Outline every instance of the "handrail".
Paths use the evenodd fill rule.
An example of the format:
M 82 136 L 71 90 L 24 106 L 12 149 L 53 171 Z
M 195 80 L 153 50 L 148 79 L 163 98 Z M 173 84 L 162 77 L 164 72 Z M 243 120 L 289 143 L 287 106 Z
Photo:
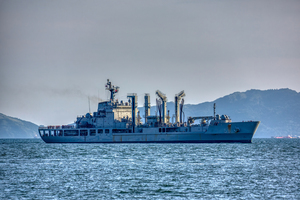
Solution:
M 63 126 L 55 125 L 52 125 L 48 126 L 41 126 L 37 128 L 43 130 L 48 129 L 73 129 L 77 128 L 73 125 L 61 125 Z

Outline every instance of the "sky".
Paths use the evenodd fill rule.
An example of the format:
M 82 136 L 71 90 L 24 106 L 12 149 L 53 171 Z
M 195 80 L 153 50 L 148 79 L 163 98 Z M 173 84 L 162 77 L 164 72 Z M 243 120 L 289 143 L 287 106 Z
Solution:
M 83 115 L 89 111 L 89 98 L 91 112 L 96 111 L 98 101 L 107 99 L 110 93 L 104 88 L 107 79 L 121 88 L 116 98 L 120 100 L 127 100 L 127 93 L 137 93 L 140 107 L 144 102 L 143 95 L 148 92 L 151 97 L 151 104 L 155 105 L 155 91 L 159 90 L 167 95 L 168 101 L 174 101 L 174 96 L 182 90 L 186 92 L 185 103 L 194 104 L 210 101 L 237 91 L 243 92 L 250 89 L 257 89 L 261 90 L 287 88 L 300 92 L 300 0 L 255 0 L 249 1 L 227 0 L 203 0 L 199 1 L 189 0 L 153 0 L 149 1 L 127 0 L 122 1 L 92 0 L 81 1 L 71 0 L 53 0 L 49 1 L 31 0 L 0 0 L 0 113 L 26 120 L 41 125 L 56 125 L 72 123 L 78 115 Z

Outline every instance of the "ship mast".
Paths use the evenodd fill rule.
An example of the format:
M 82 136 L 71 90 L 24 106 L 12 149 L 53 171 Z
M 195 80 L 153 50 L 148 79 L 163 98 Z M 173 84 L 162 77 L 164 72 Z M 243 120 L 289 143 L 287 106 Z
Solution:
M 117 93 L 119 90 L 119 86 L 116 86 L 112 85 L 110 81 L 108 80 L 110 79 L 107 79 L 106 90 L 109 90 L 111 94 L 110 95 L 110 100 L 113 101 L 114 101 L 115 93 Z

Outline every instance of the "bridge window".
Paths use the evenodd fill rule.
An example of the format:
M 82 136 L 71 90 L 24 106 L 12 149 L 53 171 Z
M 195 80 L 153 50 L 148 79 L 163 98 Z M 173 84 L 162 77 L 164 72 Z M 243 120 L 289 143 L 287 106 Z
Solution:
M 109 129 L 105 129 L 105 133 L 109 133 Z
M 59 136 L 63 136 L 63 131 L 61 130 L 57 130 L 57 135 Z
M 98 129 L 98 134 L 102 134 L 103 133 L 103 129 Z
M 50 136 L 54 136 L 54 130 L 51 130 L 50 132 Z
M 65 130 L 64 133 L 65 136 L 78 136 L 79 135 L 79 131 L 77 130 Z
M 44 131 L 43 130 L 39 130 L 40 135 L 43 136 L 44 136 Z
M 95 136 L 96 134 L 96 130 L 95 129 L 91 129 L 90 132 L 90 136 Z
M 166 128 L 166 132 L 176 132 L 177 128 Z
M 125 133 L 128 131 L 125 129 L 112 129 L 112 133 Z
M 80 136 L 87 136 L 88 134 L 88 130 L 80 130 Z

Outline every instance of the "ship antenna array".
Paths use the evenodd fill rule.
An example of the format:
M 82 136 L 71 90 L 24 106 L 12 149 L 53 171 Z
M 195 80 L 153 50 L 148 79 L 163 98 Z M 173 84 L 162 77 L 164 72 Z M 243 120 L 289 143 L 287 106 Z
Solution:
M 117 93 L 119 90 L 119 86 L 116 86 L 112 85 L 110 81 L 108 80 L 110 79 L 107 79 L 106 90 L 109 90 L 111 94 L 110 95 L 110 100 L 113 101 L 114 101 L 115 93 Z

